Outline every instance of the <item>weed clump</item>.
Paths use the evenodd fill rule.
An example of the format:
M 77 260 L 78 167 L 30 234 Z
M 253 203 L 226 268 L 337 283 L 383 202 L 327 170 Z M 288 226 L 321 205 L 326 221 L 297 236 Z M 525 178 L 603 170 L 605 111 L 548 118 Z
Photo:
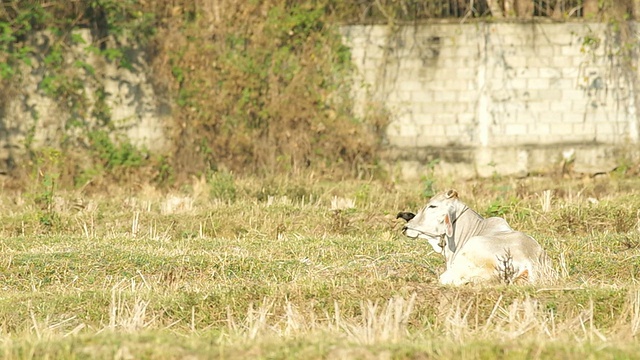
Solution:
M 210 190 L 209 192 L 210 198 L 215 199 L 226 201 L 234 201 L 236 198 L 236 187 L 233 175 L 229 173 L 217 172 L 209 176 L 209 182 Z

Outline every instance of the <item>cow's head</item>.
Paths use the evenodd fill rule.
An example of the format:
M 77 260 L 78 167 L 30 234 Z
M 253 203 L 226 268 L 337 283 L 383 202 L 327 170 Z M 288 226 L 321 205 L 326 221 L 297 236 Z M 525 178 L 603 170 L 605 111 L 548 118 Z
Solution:
M 431 198 L 429 202 L 416 214 L 404 212 L 398 213 L 397 218 L 407 219 L 407 223 L 403 228 L 403 234 L 410 238 L 420 238 L 428 240 L 436 252 L 442 251 L 441 241 L 443 236 L 452 237 L 454 232 L 453 225 L 456 208 L 455 204 L 458 199 L 458 193 L 454 190 L 449 190 Z

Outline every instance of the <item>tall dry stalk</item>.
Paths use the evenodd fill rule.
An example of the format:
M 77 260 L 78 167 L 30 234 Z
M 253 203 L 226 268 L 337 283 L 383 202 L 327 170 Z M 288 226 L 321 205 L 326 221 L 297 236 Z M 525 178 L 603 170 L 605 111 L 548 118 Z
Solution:
M 378 302 L 367 301 L 361 303 L 361 319 L 357 321 L 340 318 L 336 318 L 336 325 L 345 331 L 347 335 L 362 344 L 374 344 L 380 342 L 395 342 L 408 335 L 407 325 L 415 304 L 417 294 L 414 293 L 407 301 L 401 297 L 396 297 L 389 299 L 385 306 L 380 306 Z

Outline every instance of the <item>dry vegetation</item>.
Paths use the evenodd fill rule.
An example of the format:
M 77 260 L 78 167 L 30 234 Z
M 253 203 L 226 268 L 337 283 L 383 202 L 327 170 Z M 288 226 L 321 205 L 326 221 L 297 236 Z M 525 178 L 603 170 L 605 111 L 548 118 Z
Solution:
M 532 234 L 546 247 L 563 279 L 545 288 L 529 286 L 443 287 L 435 281 L 444 264 L 428 245 L 401 237 L 395 214 L 399 210 L 414 210 L 424 202 L 421 183 L 356 182 L 322 182 L 311 178 L 295 181 L 283 178 L 226 178 L 215 181 L 195 180 L 181 191 L 162 193 L 150 187 L 113 192 L 107 196 L 54 191 L 47 206 L 35 201 L 41 188 L 2 197 L 0 211 L 0 287 L 0 348 L 3 358 L 211 358 L 455 358 L 633 358 L 640 351 L 637 340 L 640 333 L 640 260 L 638 179 L 567 180 L 560 182 L 549 179 L 496 179 L 461 183 L 437 178 L 436 188 L 456 187 L 464 199 L 484 214 L 503 214 L 514 227 Z
M 380 171 L 376 165 L 382 132 L 387 122 L 387 113 L 374 107 L 367 114 L 354 115 L 351 102 L 352 70 L 350 51 L 341 41 L 331 0 L 294 2 L 285 0 L 252 1 L 202 0 L 121 1 L 117 0 L 73 1 L 14 0 L 0 6 L 0 89 L 0 98 L 29 97 L 21 85 L 22 75 L 32 72 L 45 73 L 38 90 L 64 104 L 70 115 L 59 123 L 60 142 L 45 145 L 61 151 L 62 176 L 59 181 L 80 186 L 92 181 L 138 181 L 170 186 L 188 180 L 189 176 L 228 170 L 238 173 L 275 175 L 280 172 L 312 170 L 338 176 L 367 177 Z M 73 47 L 102 56 L 104 61 L 132 71 L 146 70 L 154 83 L 154 91 L 166 106 L 159 106 L 158 112 L 170 111 L 166 125 L 169 148 L 160 154 L 137 153 L 118 132 L 118 124 L 105 100 L 109 95 L 103 84 L 105 75 L 100 68 L 80 60 L 71 65 L 65 55 Z M 27 133 L 25 142 L 11 144 L 19 149 L 10 155 L 9 166 L 16 177 L 20 170 L 27 174 L 40 160 Z M 54 39 L 39 47 L 34 41 L 39 31 L 47 31 Z M 91 41 L 79 43 L 78 29 L 91 29 Z M 0 117 L 0 129 L 9 128 Z M 133 54 L 145 53 L 143 62 Z M 86 83 L 95 85 L 95 91 L 87 89 Z M 31 61 L 34 54 L 43 62 Z M 34 114 L 34 126 L 41 126 Z

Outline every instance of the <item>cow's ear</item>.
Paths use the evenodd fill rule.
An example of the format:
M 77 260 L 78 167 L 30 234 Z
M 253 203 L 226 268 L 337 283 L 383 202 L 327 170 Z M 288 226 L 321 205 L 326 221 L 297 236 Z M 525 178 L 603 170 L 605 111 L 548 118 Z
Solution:
M 447 213 L 445 216 L 444 221 L 446 228 L 446 233 L 447 237 L 452 237 L 453 235 L 453 225 L 452 220 L 449 214 Z
M 450 189 L 452 190 L 448 190 L 445 195 L 446 195 L 446 198 L 457 198 L 458 196 L 458 194 L 456 190 Z
M 415 217 L 415 214 L 408 212 L 399 212 L 397 215 L 396 219 L 401 218 L 408 222 L 409 221 Z

